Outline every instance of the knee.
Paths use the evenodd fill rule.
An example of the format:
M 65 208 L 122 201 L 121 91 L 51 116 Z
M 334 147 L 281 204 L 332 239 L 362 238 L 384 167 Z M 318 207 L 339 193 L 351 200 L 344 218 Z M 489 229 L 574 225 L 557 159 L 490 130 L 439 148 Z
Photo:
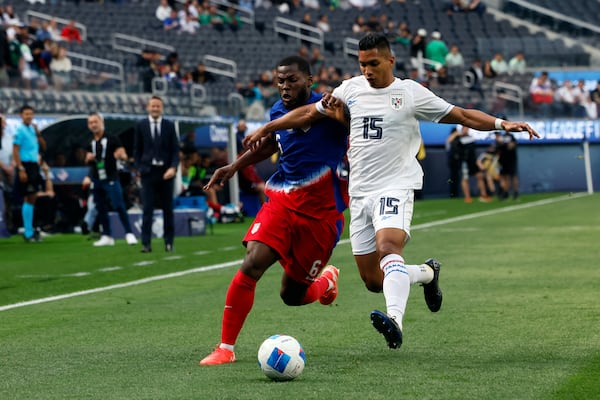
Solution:
M 383 287 L 383 283 L 381 279 L 377 279 L 374 277 L 362 276 L 363 281 L 367 290 L 374 293 L 379 293 L 382 291 Z

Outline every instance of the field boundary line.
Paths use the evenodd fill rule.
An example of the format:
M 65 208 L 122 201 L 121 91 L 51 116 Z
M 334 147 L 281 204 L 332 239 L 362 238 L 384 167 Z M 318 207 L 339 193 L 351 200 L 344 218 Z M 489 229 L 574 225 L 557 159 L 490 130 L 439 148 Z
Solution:
M 195 273 L 210 271 L 226 268 L 241 264 L 243 259 L 222 263 L 150 277 L 128 282 L 101 287 L 69 293 L 0 306 L 0 312 L 18 308 L 62 300 L 75 297 L 129 287 L 157 281 L 179 277 Z M 459 216 L 421 224 L 415 225 L 410 230 L 417 230 L 464 221 L 507 212 L 545 205 L 586 196 L 590 195 L 586 193 L 574 193 L 557 197 L 521 204 Z M 349 239 L 345 239 L 338 242 L 338 245 L 350 244 Z

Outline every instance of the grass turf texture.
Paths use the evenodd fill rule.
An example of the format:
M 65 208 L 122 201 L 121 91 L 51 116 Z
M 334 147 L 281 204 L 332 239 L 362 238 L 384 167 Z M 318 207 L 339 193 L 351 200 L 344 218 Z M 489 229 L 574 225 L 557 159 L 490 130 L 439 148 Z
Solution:
M 359 277 L 346 241 L 339 245 L 330 261 L 340 268 L 340 294 L 332 306 L 311 305 L 295 308 L 284 306 L 278 296 L 281 268 L 273 266 L 258 283 L 255 304 L 236 345 L 236 364 L 200 368 L 196 362 L 210 352 L 219 339 L 221 315 L 226 288 L 238 265 L 0 312 L 0 399 L 278 399 L 282 397 L 312 399 L 592 399 L 600 393 L 600 308 L 597 303 L 600 224 L 599 195 L 581 197 L 428 227 L 424 224 L 458 216 L 533 202 L 562 194 L 524 196 L 518 203 L 510 201 L 468 205 L 459 200 L 428 200 L 416 202 L 412 238 L 404 253 L 408 263 L 418 263 L 433 255 L 443 262 L 441 281 L 445 303 L 438 314 L 428 312 L 420 286 L 413 286 L 404 323 L 404 346 L 398 351 L 388 349 L 382 337 L 370 326 L 369 311 L 385 308 L 382 294 L 367 293 Z M 243 224 L 217 225 L 214 235 L 176 239 L 176 254 L 164 253 L 160 241 L 154 240 L 154 252 L 146 255 L 118 240 L 116 247 L 95 248 L 80 235 L 53 236 L 38 244 L 25 244 L 19 236 L 0 241 L 0 306 L 105 286 L 242 259 L 244 251 L 239 241 L 251 220 Z M 275 384 L 262 375 L 255 362 L 259 344 L 273 333 L 289 333 L 302 343 L 308 356 L 306 369 L 296 381 Z

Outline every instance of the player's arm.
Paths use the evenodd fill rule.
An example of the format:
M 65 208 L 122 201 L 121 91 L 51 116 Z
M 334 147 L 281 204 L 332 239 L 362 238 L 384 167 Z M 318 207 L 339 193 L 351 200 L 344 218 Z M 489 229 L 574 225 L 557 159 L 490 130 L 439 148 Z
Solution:
M 255 152 L 258 144 L 262 138 L 270 136 L 275 131 L 300 128 L 306 127 L 327 116 L 318 111 L 315 104 L 318 103 L 313 103 L 296 108 L 279 118 L 275 119 L 264 125 L 248 135 L 243 140 L 243 144 L 245 148 L 252 148 Z
M 236 159 L 233 163 L 217 169 L 212 175 L 210 180 L 202 189 L 206 191 L 209 190 L 216 185 L 222 186 L 238 171 L 250 165 L 255 164 L 268 158 L 277 151 L 278 147 L 276 142 L 272 136 L 261 139 L 259 143 L 257 149 L 253 151 L 249 150 Z
M 539 135 L 530 125 L 524 122 L 512 122 L 496 118 L 479 110 L 471 109 L 466 109 L 456 106 L 454 106 L 440 121 L 441 123 L 458 124 L 474 129 L 482 131 L 500 130 L 513 131 L 515 132 L 528 131 L 530 140 Z

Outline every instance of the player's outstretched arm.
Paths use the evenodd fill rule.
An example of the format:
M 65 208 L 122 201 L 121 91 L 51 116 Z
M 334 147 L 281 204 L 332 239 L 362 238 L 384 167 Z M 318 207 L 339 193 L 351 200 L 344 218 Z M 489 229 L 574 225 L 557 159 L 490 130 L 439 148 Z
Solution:
M 256 152 L 257 145 L 263 137 L 267 137 L 276 131 L 281 130 L 300 128 L 308 127 L 316 121 L 327 116 L 316 110 L 315 104 L 308 104 L 292 110 L 281 117 L 271 121 L 248 135 L 244 138 L 243 143 L 244 147 L 249 148 Z
M 260 143 L 256 151 L 247 151 L 239 157 L 232 163 L 216 170 L 207 184 L 203 188 L 206 192 L 216 185 L 222 186 L 238 171 L 249 165 L 255 164 L 263 160 L 268 158 L 277 151 L 277 143 L 271 138 L 264 138 Z
M 519 132 L 528 131 L 530 140 L 540 136 L 530 125 L 524 122 L 513 122 L 504 120 L 497 118 L 478 110 L 472 109 L 466 109 L 456 106 L 454 106 L 450 112 L 439 121 L 443 123 L 458 124 L 474 129 L 482 131 L 503 130 L 514 132 Z

